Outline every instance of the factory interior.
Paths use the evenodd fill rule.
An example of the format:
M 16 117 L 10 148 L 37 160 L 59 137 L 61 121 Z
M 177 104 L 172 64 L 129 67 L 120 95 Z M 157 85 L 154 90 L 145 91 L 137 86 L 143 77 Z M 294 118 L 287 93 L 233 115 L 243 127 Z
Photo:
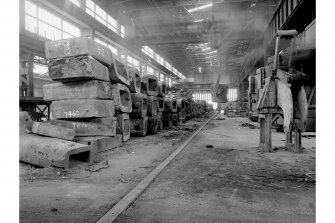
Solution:
M 5 181 L 10 174 L 16 182 L 5 185 L 16 190 L 13 200 L 6 188 L 2 190 L 7 200 L 15 201 L 15 212 L 3 222 L 102 223 L 192 223 L 229 223 L 334 222 L 326 217 L 333 204 L 322 205 L 324 199 L 331 203 L 333 194 L 334 162 L 327 150 L 332 148 L 331 107 L 320 115 L 320 106 L 332 106 L 330 69 L 332 62 L 333 34 L 331 18 L 321 27 L 329 33 L 319 34 L 322 22 L 318 22 L 318 39 L 316 36 L 316 10 L 321 21 L 328 13 L 319 10 L 316 0 L 20 0 L 15 3 L 16 19 L 3 25 L 12 27 L 16 33 L 9 37 L 17 47 L 13 50 L 15 60 L 5 56 L 2 61 L 6 67 L 17 67 L 19 59 L 19 79 L 9 80 L 20 84 L 12 87 L 14 108 L 5 110 L 17 111 L 19 97 L 19 119 L 14 114 L 15 138 L 6 144 L 3 150 L 11 147 L 13 154 L 4 159 L 13 161 L 16 172 L 4 174 Z M 319 49 L 329 52 L 320 66 Z M 318 97 L 318 122 L 316 122 L 316 96 Z M 6 137 L 11 130 L 3 129 L 2 135 Z M 321 84 L 316 95 L 316 83 L 321 79 Z M 7 53 L 11 48 L 9 42 L 4 48 Z M 323 8 L 334 8 L 324 2 Z M 5 119 L 5 126 L 14 125 Z M 4 85 L 4 97 L 9 95 Z M 3 210 L 9 209 L 3 200 Z M 4 173 L 11 168 L 3 166 Z M 14 72 L 11 68 L 3 74 Z M 329 75 L 320 79 L 321 73 Z M 325 159 L 319 157 L 320 149 Z M 11 15 L 9 8 L 5 15 Z

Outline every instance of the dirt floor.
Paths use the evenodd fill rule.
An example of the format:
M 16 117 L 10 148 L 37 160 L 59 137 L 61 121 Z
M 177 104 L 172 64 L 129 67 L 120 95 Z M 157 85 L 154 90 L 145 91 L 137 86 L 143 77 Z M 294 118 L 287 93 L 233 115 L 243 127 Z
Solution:
M 204 122 L 209 118 L 192 119 L 187 122 L 181 127 L 174 127 L 162 131 L 155 135 L 149 135 L 145 137 L 133 137 L 121 147 L 116 149 L 100 153 L 98 157 L 99 164 L 94 166 L 99 170 L 93 172 L 85 166 L 78 166 L 69 170 L 65 170 L 57 168 L 39 168 L 28 164 L 20 163 L 20 222 L 65 222 L 95 222 L 102 216 L 129 191 L 169 155 L 198 128 Z
M 315 171 L 315 134 L 305 134 L 302 143 L 305 149 L 303 154 L 293 154 L 283 149 L 285 134 L 273 131 L 272 135 L 275 152 L 266 154 L 258 151 L 259 135 L 258 124 L 243 118 L 225 118 L 225 120 L 213 120 L 206 126 L 128 209 L 118 218 L 116 222 L 236 222 L 315 222 L 315 185 L 312 181 Z M 165 130 L 156 135 L 132 138 L 120 148 L 100 154 L 101 168 L 98 172 L 90 172 L 83 167 L 79 167 L 66 171 L 56 168 L 37 168 L 20 163 L 20 222 L 95 222 L 185 140 L 199 126 L 208 118 L 188 120 L 180 135 L 177 129 Z
M 252 123 L 248 120 L 243 118 L 227 118 L 223 120 L 214 120 L 205 127 L 199 134 L 176 158 L 133 204 L 123 214 L 119 216 L 116 222 L 144 222 L 148 223 L 183 222 L 290 222 L 315 222 L 315 174 L 315 134 L 305 133 L 302 142 L 305 149 L 303 154 L 293 154 L 284 150 L 284 133 L 273 132 L 273 145 L 277 150 L 273 153 L 262 153 L 258 151 L 259 135 L 258 123 Z

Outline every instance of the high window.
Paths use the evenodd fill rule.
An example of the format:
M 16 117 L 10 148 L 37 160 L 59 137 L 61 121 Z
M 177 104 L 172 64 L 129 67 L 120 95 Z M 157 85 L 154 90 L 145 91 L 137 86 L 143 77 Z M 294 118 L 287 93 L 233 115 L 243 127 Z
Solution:
M 107 42 L 99 38 L 95 37 L 94 40 L 99 43 L 105 46 L 109 47 L 114 55 L 118 55 L 118 49 L 113 46 Z
M 152 67 L 148 66 L 147 67 L 147 74 L 150 75 L 154 75 L 154 71 Z
M 163 82 L 165 81 L 165 77 L 163 73 L 160 73 L 160 81 Z
M 60 17 L 49 11 L 39 6 L 33 2 L 26 0 L 25 3 L 25 30 L 39 35 L 51 40 L 57 40 L 75 37 L 80 37 L 80 29 L 74 25 L 66 21 Z
M 229 88 L 228 91 L 227 97 L 228 101 L 236 101 L 238 97 L 238 92 L 237 88 Z
M 70 0 L 70 2 L 77 6 L 77 7 L 81 7 L 81 0 Z
M 115 19 L 99 6 L 92 1 L 93 0 L 86 0 L 86 13 L 87 13 L 106 26 L 111 30 L 118 34 L 123 38 L 125 37 L 125 30 L 124 26 L 119 24 L 117 20 Z
M 140 64 L 138 60 L 128 55 L 127 58 L 127 65 L 133 67 L 138 68 L 136 69 L 140 70 Z
M 143 46 L 142 49 L 143 52 L 149 56 L 149 57 L 154 58 L 154 52 L 151 48 L 147 46 Z

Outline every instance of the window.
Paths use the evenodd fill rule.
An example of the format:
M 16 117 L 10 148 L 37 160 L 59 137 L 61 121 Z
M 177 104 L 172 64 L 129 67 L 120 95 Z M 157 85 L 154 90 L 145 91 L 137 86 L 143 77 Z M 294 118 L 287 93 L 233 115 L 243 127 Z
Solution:
M 154 75 L 154 71 L 152 67 L 148 66 L 147 67 L 147 74 L 150 75 Z
M 140 64 L 138 60 L 128 55 L 127 56 L 127 65 L 133 67 L 138 68 L 136 69 L 140 70 Z
M 172 67 L 171 64 L 165 61 L 165 66 L 168 70 L 172 71 Z
M 142 49 L 143 52 L 149 56 L 149 57 L 154 58 L 154 52 L 151 48 L 147 46 L 143 46 Z
M 163 73 L 160 73 L 160 81 L 163 82 L 165 81 L 165 77 Z
M 111 50 L 114 55 L 118 55 L 118 49 L 117 49 L 111 45 L 108 44 L 108 46 Z
M 49 11 L 37 5 L 30 1 L 26 0 L 25 3 L 25 28 L 27 31 L 35 33 L 48 39 L 55 40 L 70 38 L 75 37 L 80 37 L 80 29 L 74 25 L 68 22 Z
M 120 34 L 122 38 L 125 38 L 125 29 L 123 25 L 120 26 L 120 32 L 121 30 Z
M 156 60 L 159 64 L 164 65 L 164 59 L 162 57 L 157 54 L 155 54 Z
M 140 69 L 140 62 L 137 60 L 133 58 L 133 63 L 134 67 L 138 69 L 139 71 Z
M 146 72 L 146 66 L 144 65 L 142 65 L 142 70 L 141 75 L 145 74 Z
M 107 17 L 107 27 L 113 31 L 117 33 L 118 22 L 114 18 L 109 15 Z
M 227 97 L 228 101 L 236 101 L 238 97 L 237 90 L 237 88 L 229 88 L 228 91 Z
M 77 7 L 81 7 L 81 0 L 70 0 L 70 2 L 77 6 Z
M 118 55 L 118 49 L 117 49 L 106 41 L 103 40 L 99 38 L 95 37 L 94 40 L 99 43 L 105 46 L 109 47 L 114 55 Z
M 125 36 L 125 29 L 123 25 L 119 25 L 118 21 L 115 19 L 104 10 L 96 4 L 91 0 L 86 0 L 86 13 L 87 13 L 106 26 L 111 30 L 116 33 L 120 35 L 123 39 Z

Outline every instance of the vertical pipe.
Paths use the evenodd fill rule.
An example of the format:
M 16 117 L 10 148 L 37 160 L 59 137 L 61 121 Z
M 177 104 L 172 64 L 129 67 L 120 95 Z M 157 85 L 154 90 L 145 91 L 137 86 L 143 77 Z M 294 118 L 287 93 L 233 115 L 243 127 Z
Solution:
M 34 87 L 33 72 L 33 68 L 34 62 L 33 64 L 34 59 L 34 55 L 32 54 L 30 54 L 28 64 L 28 81 L 29 85 L 28 86 L 28 95 L 29 97 L 33 97 L 34 95 Z

